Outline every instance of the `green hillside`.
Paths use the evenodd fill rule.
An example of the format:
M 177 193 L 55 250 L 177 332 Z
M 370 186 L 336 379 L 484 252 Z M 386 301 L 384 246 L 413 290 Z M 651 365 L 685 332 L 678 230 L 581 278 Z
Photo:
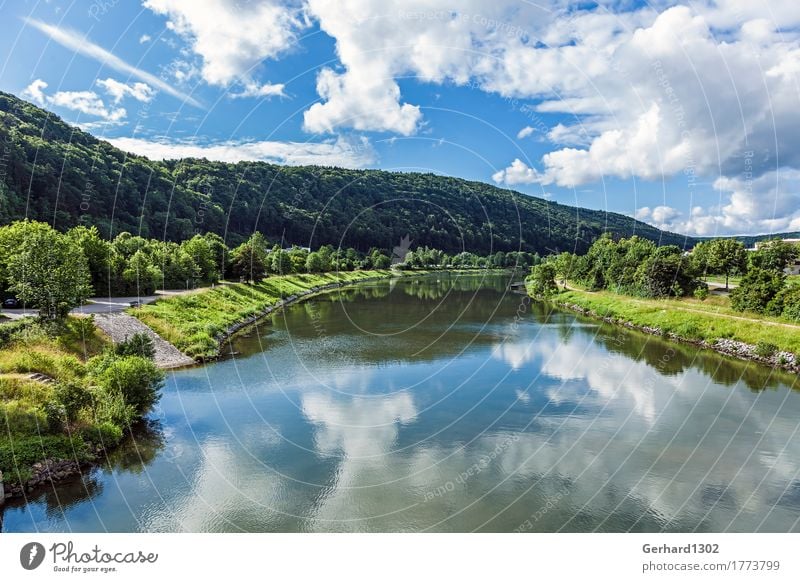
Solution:
M 106 238 L 125 230 L 147 237 L 179 241 L 209 230 L 224 236 L 230 244 L 238 244 L 256 229 L 274 240 L 314 247 L 326 244 L 349 246 L 364 251 L 373 246 L 391 249 L 407 234 L 415 245 L 428 245 L 451 253 L 467 250 L 479 253 L 515 250 L 544 253 L 554 250 L 584 251 L 604 231 L 621 237 L 636 234 L 662 244 L 692 245 L 692 239 L 660 230 L 620 214 L 570 207 L 477 182 L 435 175 L 310 166 L 290 167 L 258 162 L 222 163 L 199 159 L 159 162 L 124 152 L 68 124 L 53 114 L 4 92 L 0 96 L 0 221 L 4 224 L 24 217 L 45 221 L 62 230 L 80 224 L 97 226 Z

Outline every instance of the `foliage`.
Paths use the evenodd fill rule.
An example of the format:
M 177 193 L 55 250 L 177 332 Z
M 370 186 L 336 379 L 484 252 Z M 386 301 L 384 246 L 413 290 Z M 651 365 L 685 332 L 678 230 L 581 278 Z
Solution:
M 59 233 L 46 224 L 27 221 L 22 221 L 0 228 L 0 242 L 4 248 L 2 272 L 5 273 L 8 289 L 28 305 L 36 307 L 43 319 L 60 319 L 65 317 L 71 308 L 79 305 L 89 296 L 91 289 L 87 261 L 80 248 L 69 237 Z
M 372 246 L 390 250 L 404 237 L 454 255 L 466 248 L 481 254 L 515 251 L 544 253 L 547 248 L 584 253 L 593 240 L 606 231 L 618 237 L 637 233 L 646 238 L 666 244 L 686 244 L 685 237 L 667 233 L 623 215 L 586 209 L 577 214 L 573 208 L 481 183 L 424 173 L 353 170 L 331 167 L 284 167 L 261 162 L 224 163 L 200 159 L 158 162 L 124 152 L 60 120 L 57 116 L 8 94 L 0 92 L 0 141 L 6 145 L 8 171 L 4 175 L 5 201 L 0 207 L 0 220 L 4 223 L 25 217 L 49 221 L 64 229 L 80 225 L 97 228 L 103 238 L 125 231 L 174 242 L 192 239 L 198 230 L 226 236 L 229 244 L 236 247 L 258 230 L 270 239 L 307 246 L 335 244 L 365 252 Z M 115 281 L 99 263 L 92 279 L 96 292 L 106 294 L 106 285 Z M 127 281 L 149 283 L 150 269 Z M 116 252 L 108 254 L 108 267 L 115 269 Z M 213 276 L 209 269 L 200 267 L 200 276 Z M 195 262 L 198 256 L 185 249 Z
M 130 405 L 138 416 L 144 413 L 160 398 L 159 390 L 164 379 L 164 375 L 151 360 L 140 356 L 130 355 L 121 357 L 113 354 L 105 354 L 91 359 L 87 364 L 92 381 L 107 395 L 120 394 L 126 405 Z
M 46 458 L 69 459 L 81 462 L 89 459 L 88 449 L 84 441 L 78 436 L 54 435 L 32 435 L 27 437 L 0 437 L 0 470 L 9 482 L 16 482 L 27 479 L 30 473 L 29 467 L 36 462 Z
M 788 243 L 781 239 L 772 239 L 759 243 L 756 251 L 749 253 L 749 262 L 751 267 L 777 271 L 782 271 L 797 258 L 798 252 L 798 247 L 796 244 Z
M 781 272 L 752 267 L 742 279 L 737 287 L 731 291 L 730 298 L 732 309 L 739 311 L 751 311 L 757 313 L 765 313 L 768 305 L 775 298 L 785 285 L 785 275 Z
M 145 333 L 141 332 L 134 334 L 130 337 L 114 346 L 114 352 L 119 356 L 126 356 L 133 355 L 152 360 L 155 356 L 155 346 L 152 338 Z
M 774 344 L 769 342 L 764 341 L 760 341 L 756 344 L 754 352 L 758 356 L 764 358 L 770 358 L 775 355 L 778 351 L 778 347 Z
M 536 297 L 549 297 L 558 292 L 558 287 L 555 281 L 557 269 L 551 262 L 545 262 L 532 268 L 531 276 L 528 278 L 529 283 L 528 288 L 531 294 Z

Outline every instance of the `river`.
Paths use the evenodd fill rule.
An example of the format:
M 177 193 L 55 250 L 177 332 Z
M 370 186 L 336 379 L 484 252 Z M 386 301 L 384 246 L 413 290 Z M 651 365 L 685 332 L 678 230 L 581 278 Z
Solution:
M 27 505 L 15 501 L 3 510 L 3 531 L 130 532 L 210 531 L 800 531 L 800 394 L 792 388 L 796 377 L 550 309 L 507 290 L 508 276 L 437 276 L 368 283 L 318 296 L 276 313 L 228 347 L 236 354 L 205 366 L 170 372 L 160 401 L 149 422 L 102 467 L 56 489 L 37 493 Z

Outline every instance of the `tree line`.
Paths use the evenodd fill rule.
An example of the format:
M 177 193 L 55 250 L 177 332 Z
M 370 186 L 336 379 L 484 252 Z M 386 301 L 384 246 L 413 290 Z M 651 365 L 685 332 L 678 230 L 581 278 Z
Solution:
M 591 291 L 606 290 L 625 295 L 654 298 L 695 296 L 703 301 L 708 295 L 707 276 L 712 275 L 724 276 L 727 290 L 731 276 L 741 276 L 740 283 L 729 293 L 731 307 L 735 310 L 779 316 L 792 320 L 800 320 L 800 285 L 789 285 L 784 269 L 796 261 L 800 250 L 796 245 L 777 238 L 760 243 L 756 250 L 747 251 L 742 242 L 734 239 L 714 239 L 697 244 L 689 253 L 674 245 L 656 246 L 653 242 L 636 236 L 617 240 L 606 234 L 593 243 L 586 254 L 581 255 L 565 252 L 548 256 L 540 264 L 533 267 L 529 278 L 533 293 L 540 296 L 551 296 L 559 291 L 559 284 L 565 288 L 568 279 Z
M 244 282 L 256 282 L 272 274 L 316 273 L 370 269 L 387 269 L 393 265 L 403 269 L 438 268 L 503 268 L 517 266 L 528 268 L 540 259 L 537 255 L 524 252 L 499 252 L 486 256 L 463 252 L 453 255 L 426 246 L 402 252 L 405 256 L 391 258 L 386 250 L 374 248 L 362 253 L 353 248 L 335 248 L 331 245 L 323 245 L 316 250 L 295 246 L 286 249 L 257 232 L 232 249 L 215 233 L 197 234 L 181 243 L 150 239 L 124 232 L 109 240 L 104 239 L 96 227 L 77 226 L 63 233 L 42 222 L 25 220 L 0 227 L 0 290 L 6 296 L 16 296 L 28 306 L 38 308 L 44 319 L 60 319 L 91 296 L 134 296 L 151 295 L 158 289 L 183 289 L 215 284 L 222 279 Z

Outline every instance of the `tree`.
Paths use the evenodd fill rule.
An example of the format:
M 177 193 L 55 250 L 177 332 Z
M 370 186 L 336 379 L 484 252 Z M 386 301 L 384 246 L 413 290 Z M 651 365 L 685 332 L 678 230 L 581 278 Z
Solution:
M 113 269 L 115 252 L 110 242 L 103 239 L 95 226 L 88 228 L 84 226 L 78 226 L 67 231 L 68 238 L 78 245 L 86 258 L 91 280 L 94 295 L 106 294 L 111 295 L 114 287 L 112 283 L 114 275 Z
M 312 273 L 319 273 L 324 271 L 325 264 L 323 258 L 321 254 L 316 252 L 309 253 L 307 258 L 305 267 L 307 272 Z
M 28 305 L 38 307 L 40 318 L 47 319 L 62 319 L 68 314 L 70 309 L 82 304 L 91 294 L 91 281 L 87 262 L 79 246 L 68 238 L 49 227 L 43 228 L 40 224 L 26 222 L 17 224 L 26 235 L 7 261 L 7 274 L 10 290 Z
M 562 284 L 565 289 L 567 288 L 567 281 L 571 276 L 576 262 L 576 258 L 571 252 L 563 252 L 553 257 L 552 262 L 557 275 L 561 280 Z
M 207 237 L 196 235 L 190 239 L 181 243 L 180 248 L 190 258 L 194 265 L 195 271 L 191 277 L 204 283 L 216 283 L 219 279 L 221 275 L 218 266 L 218 259 Z
M 708 257 L 707 257 L 709 272 L 720 274 L 724 274 L 726 279 L 725 289 L 729 289 L 729 276 L 738 272 L 745 272 L 747 265 L 747 254 L 743 244 L 738 240 L 727 238 L 729 239 L 714 239 L 708 243 Z
M 635 281 L 636 287 L 641 295 L 654 298 L 673 296 L 678 297 L 685 296 L 693 292 L 697 285 L 697 281 L 690 261 L 682 255 L 682 251 L 678 247 L 670 245 L 657 248 L 655 252 L 640 265 L 636 271 Z
M 758 313 L 763 313 L 785 285 L 785 276 L 782 272 L 758 268 L 753 268 L 743 277 L 738 287 L 732 290 L 730 294 L 731 307 L 738 311 L 752 311 Z
M 275 273 L 284 275 L 292 273 L 293 264 L 291 258 L 291 257 L 287 251 L 280 249 L 278 250 L 274 250 L 270 253 L 269 257 L 271 261 L 271 271 Z
M 234 277 L 247 281 L 259 281 L 267 275 L 270 258 L 267 253 L 266 248 L 266 244 L 261 234 L 256 232 L 244 243 L 240 245 L 231 252 L 231 271 Z
M 532 268 L 532 273 L 530 277 L 530 289 L 534 296 L 544 297 L 548 297 L 558 292 L 558 287 L 555 281 L 556 274 L 556 270 L 553 264 L 549 262 L 545 262 Z
M 798 247 L 796 244 L 788 243 L 781 239 L 773 239 L 759 244 L 756 251 L 749 253 L 750 263 L 752 267 L 760 268 L 769 270 L 782 271 L 798 257 Z

